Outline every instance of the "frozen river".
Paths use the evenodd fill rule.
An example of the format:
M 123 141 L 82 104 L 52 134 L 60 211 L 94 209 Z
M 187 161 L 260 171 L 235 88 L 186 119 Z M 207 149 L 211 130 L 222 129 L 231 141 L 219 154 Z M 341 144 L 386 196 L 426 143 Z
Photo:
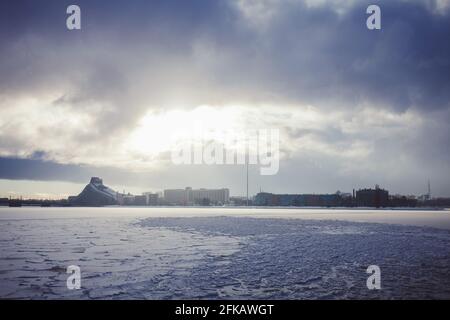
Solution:
M 176 208 L 23 208 L 0 208 L 0 298 L 41 299 L 245 299 L 376 299 L 431 298 L 450 299 L 450 211 L 417 211 L 302 209 Z M 381 270 L 381 290 L 368 290 L 366 285 L 368 265 L 378 265 Z M 81 290 L 69 290 L 66 286 L 68 265 L 78 265 L 81 271 Z

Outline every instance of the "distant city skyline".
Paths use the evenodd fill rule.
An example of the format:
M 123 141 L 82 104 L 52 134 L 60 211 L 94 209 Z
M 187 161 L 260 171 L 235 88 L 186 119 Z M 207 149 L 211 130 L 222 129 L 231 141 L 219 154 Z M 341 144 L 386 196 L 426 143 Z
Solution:
M 197 206 L 206 207 L 210 206 L 221 207 L 294 207 L 341 208 L 409 208 L 417 207 L 424 208 L 447 208 L 450 204 L 450 197 L 432 197 L 431 188 L 428 183 L 428 192 L 419 196 L 411 195 L 393 194 L 378 185 L 373 188 L 364 188 L 354 189 L 350 192 L 318 193 L 313 192 L 297 193 L 278 193 L 261 191 L 254 195 L 238 196 L 232 196 L 228 188 L 196 188 L 189 187 L 163 190 L 158 192 L 146 192 L 135 194 L 113 188 L 105 183 L 101 177 L 96 176 L 90 178 L 89 182 L 82 189 L 79 193 L 57 199 L 46 198 L 42 199 L 36 198 L 25 198 L 21 196 L 0 197 L 0 206 L 19 207 L 23 206 L 60 207 L 84 207 L 117 206 L 151 207 L 160 206 L 177 206 L 188 207 Z
M 265 1 L 220 0 L 214 1 L 136 0 L 129 4 L 119 1 L 74 1 L 81 9 L 82 21 L 81 30 L 68 30 L 66 25 L 68 1 L 22 1 L 0 2 L 0 196 L 57 197 L 74 194 L 92 176 L 102 176 L 112 187 L 136 193 L 182 187 L 229 188 L 232 195 L 246 195 L 246 167 L 241 164 L 210 165 L 206 163 L 175 165 L 170 152 L 184 143 L 184 139 L 172 140 L 176 131 L 214 131 L 279 130 L 279 168 L 273 176 L 260 175 L 260 166 L 250 165 L 249 194 L 254 195 L 260 190 L 277 193 L 331 193 L 379 185 L 394 193 L 420 195 L 427 192 L 430 179 L 434 196 L 450 196 L 450 34 L 450 0 L 376 1 L 382 12 L 381 30 L 369 30 L 366 25 L 368 1 Z M 211 136 L 206 142 L 224 142 Z
M 21 198 L 26 199 L 57 200 L 66 199 L 71 196 L 78 195 L 84 187 L 86 183 L 75 183 L 52 181 L 54 182 L 5 180 L 13 190 L 16 183 L 22 184 L 23 183 L 27 184 L 28 188 L 25 188 L 25 192 L 16 192 L 12 191 L 4 193 L 0 193 L 0 198 L 10 198 L 14 199 Z M 227 197 L 239 197 L 246 198 L 246 193 L 240 194 L 233 193 L 231 189 L 226 186 L 214 187 L 204 186 L 192 187 L 191 185 L 149 189 L 132 187 L 128 187 L 123 185 L 113 185 L 107 184 L 114 190 L 122 194 L 141 195 L 149 193 L 155 193 L 164 196 L 165 192 L 169 190 L 190 190 L 195 189 L 200 190 L 204 189 L 215 190 L 227 190 Z M 324 192 L 320 192 L 308 190 L 288 192 L 277 192 L 260 188 L 253 193 L 249 191 L 249 199 L 260 193 L 287 194 L 329 194 L 344 193 L 351 194 L 356 190 L 362 190 L 368 188 L 379 188 L 378 184 L 374 185 L 360 186 L 347 190 L 342 188 L 334 191 Z M 442 195 L 433 195 L 431 192 L 431 184 L 427 184 L 427 188 L 424 192 L 417 194 L 411 194 L 399 192 L 391 192 L 392 195 L 401 195 L 419 197 L 427 195 L 438 197 L 446 197 Z M 58 193 L 54 190 L 62 189 L 67 190 L 72 190 L 67 193 Z M 53 192 L 48 192 L 47 187 L 52 185 Z M 0 179 L 0 185 L 4 181 Z

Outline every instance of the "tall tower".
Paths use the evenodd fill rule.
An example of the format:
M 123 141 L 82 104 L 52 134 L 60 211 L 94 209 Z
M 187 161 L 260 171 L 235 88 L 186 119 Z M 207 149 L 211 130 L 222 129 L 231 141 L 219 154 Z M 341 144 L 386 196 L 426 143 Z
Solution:
M 249 159 L 247 159 L 246 168 L 246 205 L 248 208 L 249 202 Z
M 427 196 L 428 194 L 428 199 L 431 199 L 431 186 L 429 178 L 428 180 L 428 192 Z

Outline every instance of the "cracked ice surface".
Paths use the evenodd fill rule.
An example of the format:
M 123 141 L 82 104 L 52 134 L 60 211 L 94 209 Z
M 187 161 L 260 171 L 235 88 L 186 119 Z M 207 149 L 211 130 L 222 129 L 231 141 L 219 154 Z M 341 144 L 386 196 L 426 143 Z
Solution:
M 163 284 L 163 278 L 181 278 L 188 277 L 194 268 L 208 257 L 229 255 L 239 247 L 239 241 L 233 237 L 217 236 L 207 236 L 194 232 L 179 232 L 161 228 L 143 228 L 137 225 L 129 218 L 92 218 L 86 219 L 16 220 L 0 221 L 0 249 L 1 253 L 0 266 L 0 298 L 43 298 L 47 299 L 76 298 L 178 298 L 178 292 L 153 284 L 153 279 L 158 276 Z M 67 290 L 66 280 L 69 275 L 65 273 L 68 265 L 78 265 L 81 269 L 81 290 Z
M 338 221 L 324 221 L 292 219 L 264 219 L 224 217 L 208 218 L 199 218 L 177 218 L 147 219 L 141 223 L 150 228 L 163 227 L 175 230 L 194 230 L 205 234 L 230 236 L 245 239 L 243 247 L 230 256 L 224 257 L 208 257 L 208 261 L 198 266 L 184 282 L 184 286 L 189 288 L 189 297 L 201 298 L 207 289 L 212 297 L 224 299 L 404 299 L 450 299 L 450 231 L 432 228 Z M 365 272 L 368 266 L 375 264 L 381 267 L 381 290 L 367 290 L 366 280 L 369 275 Z
M 47 217 L 43 219 L 5 219 L 0 221 L 0 298 L 49 299 L 71 298 L 76 299 L 186 299 L 190 298 L 227 299 L 275 299 L 436 298 L 450 299 L 450 231 L 435 228 L 325 220 L 281 219 L 220 216 L 216 217 L 147 218 L 128 216 L 97 216 L 78 218 L 71 216 L 64 218 Z M 365 268 L 373 264 L 380 265 L 382 290 L 367 290 Z M 67 290 L 66 285 L 66 267 L 73 264 L 81 266 L 81 290 Z

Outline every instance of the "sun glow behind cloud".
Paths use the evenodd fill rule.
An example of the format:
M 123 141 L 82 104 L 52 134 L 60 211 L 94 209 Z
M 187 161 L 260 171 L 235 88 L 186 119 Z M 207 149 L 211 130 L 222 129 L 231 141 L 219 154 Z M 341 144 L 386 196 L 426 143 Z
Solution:
M 234 133 L 263 129 L 281 129 L 280 145 L 282 158 L 289 158 L 296 155 L 319 154 L 345 159 L 367 159 L 373 151 L 373 144 L 379 138 L 389 137 L 389 135 L 406 136 L 414 130 L 420 128 L 423 124 L 415 113 L 410 111 L 402 114 L 383 112 L 369 107 L 358 110 L 350 114 L 340 111 L 325 111 L 309 105 L 304 106 L 246 105 L 203 105 L 192 108 L 150 109 L 127 130 L 108 134 L 94 140 L 89 139 L 89 134 L 93 132 L 98 124 L 94 120 L 96 111 L 88 111 L 54 103 L 54 96 L 49 99 L 24 99 L 17 102 L 10 108 L 3 111 L 4 116 L 0 121 L 1 134 L 12 139 L 15 150 L 7 146 L 0 150 L 2 156 L 30 157 L 37 152 L 42 152 L 43 159 L 70 164 L 103 165 L 121 168 L 131 167 L 135 170 L 156 169 L 162 166 L 170 165 L 170 152 L 187 141 L 202 143 L 214 140 L 224 144 L 225 148 L 234 148 L 221 134 Z
M 179 109 L 158 112 L 150 111 L 140 120 L 137 126 L 124 141 L 124 148 L 131 154 L 138 157 L 153 159 L 162 153 L 169 152 L 184 139 L 188 137 L 194 139 L 198 136 L 199 140 L 201 135 L 205 138 L 210 134 L 221 132 L 237 131 L 245 129 L 245 118 L 244 109 L 238 106 L 222 107 L 205 106 L 199 106 L 191 110 Z

